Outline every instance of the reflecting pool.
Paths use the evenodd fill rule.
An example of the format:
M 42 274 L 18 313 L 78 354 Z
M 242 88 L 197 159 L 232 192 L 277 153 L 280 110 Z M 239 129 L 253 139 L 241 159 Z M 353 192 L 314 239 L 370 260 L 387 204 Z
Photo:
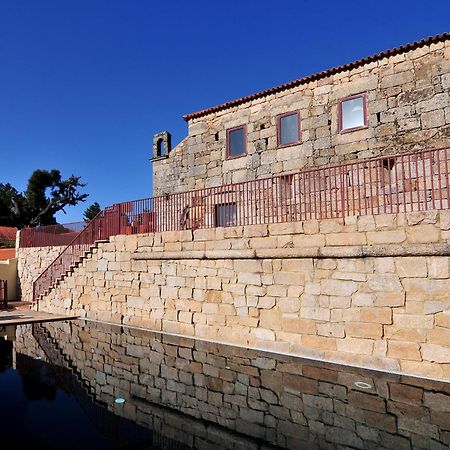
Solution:
M 83 321 L 70 321 L 6 327 L 0 331 L 0 396 L 4 405 L 0 410 L 1 448 L 66 449 L 321 449 L 448 449 L 450 442 L 450 383 L 353 368 L 185 338 Z

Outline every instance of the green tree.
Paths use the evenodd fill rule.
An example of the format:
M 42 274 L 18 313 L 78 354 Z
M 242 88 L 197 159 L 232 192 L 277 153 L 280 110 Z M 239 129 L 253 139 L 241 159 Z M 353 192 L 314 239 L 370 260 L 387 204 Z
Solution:
M 17 191 L 12 185 L 8 183 L 4 184 L 0 183 L 0 225 L 7 226 L 16 226 L 21 227 L 24 220 L 21 216 L 21 212 L 24 206 L 25 200 L 22 194 Z
M 94 202 L 93 204 L 88 207 L 85 211 L 83 215 L 84 216 L 84 220 L 87 222 L 93 219 L 100 213 L 101 209 L 101 208 L 98 202 Z
M 88 195 L 79 192 L 79 189 L 85 187 L 85 183 L 81 183 L 81 178 L 73 175 L 67 179 L 63 180 L 59 170 L 35 170 L 32 174 L 28 181 L 27 188 L 24 193 L 20 193 L 13 187 L 9 183 L 5 184 L 0 184 L 0 225 L 16 226 L 18 228 L 29 226 L 47 225 L 56 223 L 55 214 L 60 211 L 65 212 L 66 206 L 74 206 L 80 202 L 84 202 Z

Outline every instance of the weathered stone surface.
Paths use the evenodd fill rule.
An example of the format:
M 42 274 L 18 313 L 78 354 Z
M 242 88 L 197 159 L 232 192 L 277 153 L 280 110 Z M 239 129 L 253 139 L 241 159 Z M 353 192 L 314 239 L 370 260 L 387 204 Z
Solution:
M 127 242 L 127 236 L 117 236 L 109 243 L 101 244 L 96 251 L 41 302 L 40 307 L 58 313 L 68 312 L 69 308 L 82 316 L 99 320 L 115 321 L 169 332 L 220 340 L 244 346 L 252 346 L 351 363 L 393 368 L 401 366 L 419 373 L 445 373 L 439 367 L 446 359 L 450 325 L 448 317 L 449 256 L 436 256 L 447 250 L 441 245 L 381 244 L 362 246 L 302 247 L 301 236 L 314 239 L 318 236 L 325 243 L 327 234 L 322 231 L 351 236 L 362 221 L 357 218 L 330 220 L 323 226 L 320 221 L 305 221 L 293 229 L 284 224 L 274 224 L 267 228 L 258 226 L 246 231 L 245 227 L 229 227 L 198 235 L 191 241 L 192 233 L 172 232 L 167 236 L 161 233 Z M 370 231 L 357 233 L 387 233 L 431 225 L 441 231 L 441 214 L 429 212 L 413 215 L 384 215 L 365 222 Z M 188 250 L 165 252 L 161 242 L 191 244 Z M 35 256 L 32 250 L 23 253 L 23 261 L 31 261 Z M 406 248 L 411 255 L 417 250 L 418 256 L 386 256 L 391 254 L 400 255 Z M 370 250 L 381 256 L 364 256 Z M 194 250 L 194 244 L 202 244 L 202 250 Z M 253 243 L 265 251 L 252 248 Z M 400 345 L 405 345 L 404 357 Z

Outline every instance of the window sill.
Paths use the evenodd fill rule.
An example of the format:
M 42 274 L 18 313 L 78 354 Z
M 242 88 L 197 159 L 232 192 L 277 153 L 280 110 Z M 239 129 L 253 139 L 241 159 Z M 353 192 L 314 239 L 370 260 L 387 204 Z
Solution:
M 164 155 L 162 156 L 158 156 L 149 158 L 149 160 L 153 162 L 153 161 L 157 161 L 161 160 L 166 159 L 170 156 L 168 155 Z
M 344 134 L 349 133 L 354 131 L 365 130 L 363 129 L 367 129 L 370 127 L 367 125 L 363 125 L 365 126 L 361 126 L 352 128 L 344 129 L 339 131 L 339 134 Z
M 247 157 L 247 153 L 244 154 L 236 156 L 229 156 L 227 155 L 225 159 L 226 161 L 229 160 L 233 160 L 245 157 L 246 155 Z
M 288 144 L 281 144 L 279 142 L 277 148 L 283 148 L 290 147 L 302 144 L 302 143 L 301 139 L 300 141 L 293 142 Z

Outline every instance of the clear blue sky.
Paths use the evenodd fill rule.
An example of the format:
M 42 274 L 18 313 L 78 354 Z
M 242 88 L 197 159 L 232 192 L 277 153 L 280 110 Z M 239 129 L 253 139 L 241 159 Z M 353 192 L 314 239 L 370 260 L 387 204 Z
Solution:
M 366 56 L 376 52 L 449 30 L 450 4 L 449 0 L 435 0 L 431 3 L 416 0 L 342 1 L 285 0 L 281 2 L 268 1 L 138 0 L 0 0 L 0 182 L 10 182 L 20 190 L 25 189 L 27 179 L 34 169 L 61 169 L 63 176 L 80 175 L 87 184 L 86 191 L 91 194 L 85 205 L 66 210 L 68 214 L 59 216 L 60 223 L 79 220 L 88 204 L 97 201 L 103 206 L 119 201 L 151 196 L 152 191 L 150 161 L 152 134 L 164 130 L 171 131 L 175 144 L 188 132 L 182 115 Z

